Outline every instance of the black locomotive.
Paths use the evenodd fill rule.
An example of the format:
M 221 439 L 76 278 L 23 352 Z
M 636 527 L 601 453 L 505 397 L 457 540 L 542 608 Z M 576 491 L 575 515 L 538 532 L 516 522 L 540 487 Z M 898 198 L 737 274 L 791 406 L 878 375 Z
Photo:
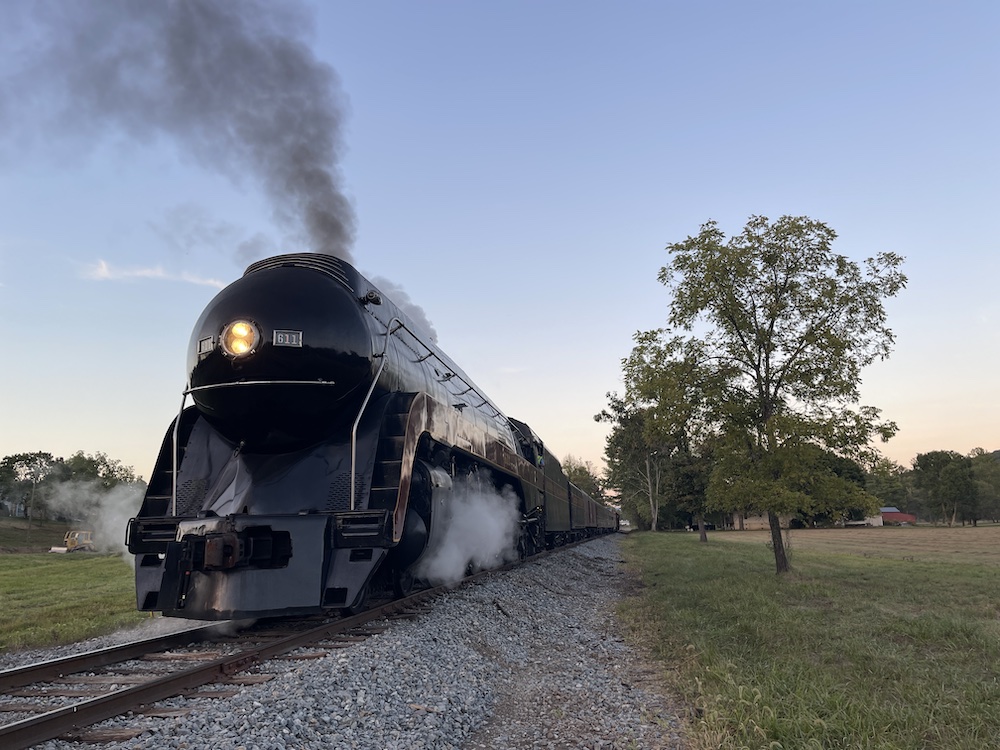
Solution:
M 441 530 L 458 479 L 475 475 L 518 506 L 519 521 L 514 543 L 522 556 L 576 539 L 617 529 L 618 515 L 569 483 L 558 462 L 526 423 L 506 417 L 442 351 L 369 281 L 347 263 L 332 256 L 311 253 L 280 256 L 256 262 L 211 302 L 195 326 L 189 349 L 189 381 L 179 415 L 168 430 L 138 516 L 129 521 L 126 545 L 136 557 L 137 608 L 194 619 L 225 619 L 307 613 L 360 606 L 372 586 L 392 584 L 398 595 L 407 591 L 419 563 L 443 543 Z

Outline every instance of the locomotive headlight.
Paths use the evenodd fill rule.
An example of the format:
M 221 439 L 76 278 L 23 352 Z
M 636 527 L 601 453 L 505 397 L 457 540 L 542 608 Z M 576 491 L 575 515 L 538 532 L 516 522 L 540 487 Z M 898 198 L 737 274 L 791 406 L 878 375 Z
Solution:
M 233 357 L 242 357 L 254 353 L 261 339 L 258 329 L 253 323 L 243 320 L 238 320 L 231 323 L 224 328 L 221 338 L 221 344 L 225 353 Z

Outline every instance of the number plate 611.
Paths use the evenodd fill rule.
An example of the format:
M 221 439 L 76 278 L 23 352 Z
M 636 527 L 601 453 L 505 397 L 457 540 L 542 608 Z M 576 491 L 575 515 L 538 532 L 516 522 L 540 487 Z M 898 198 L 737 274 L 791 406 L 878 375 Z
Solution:
M 303 343 L 302 335 L 302 331 L 286 330 L 275 330 L 273 336 L 273 346 L 296 347 L 302 347 Z

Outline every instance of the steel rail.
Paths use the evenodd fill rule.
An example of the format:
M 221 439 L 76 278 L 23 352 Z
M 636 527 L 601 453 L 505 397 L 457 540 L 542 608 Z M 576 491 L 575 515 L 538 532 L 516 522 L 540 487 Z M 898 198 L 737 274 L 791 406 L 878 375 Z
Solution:
M 0 671 L 0 690 L 7 690 L 35 683 L 59 678 L 77 672 L 86 671 L 137 658 L 145 655 L 177 646 L 192 644 L 209 639 L 220 626 L 220 623 L 210 623 L 169 634 L 131 642 L 117 646 L 82 653 Z

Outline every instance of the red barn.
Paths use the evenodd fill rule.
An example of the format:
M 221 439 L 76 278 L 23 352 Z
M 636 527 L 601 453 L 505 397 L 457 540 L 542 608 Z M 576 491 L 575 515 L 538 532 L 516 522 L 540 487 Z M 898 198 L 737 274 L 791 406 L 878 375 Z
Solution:
M 883 522 L 886 525 L 891 525 L 916 524 L 916 516 L 901 512 L 896 507 L 884 507 L 880 509 Z

